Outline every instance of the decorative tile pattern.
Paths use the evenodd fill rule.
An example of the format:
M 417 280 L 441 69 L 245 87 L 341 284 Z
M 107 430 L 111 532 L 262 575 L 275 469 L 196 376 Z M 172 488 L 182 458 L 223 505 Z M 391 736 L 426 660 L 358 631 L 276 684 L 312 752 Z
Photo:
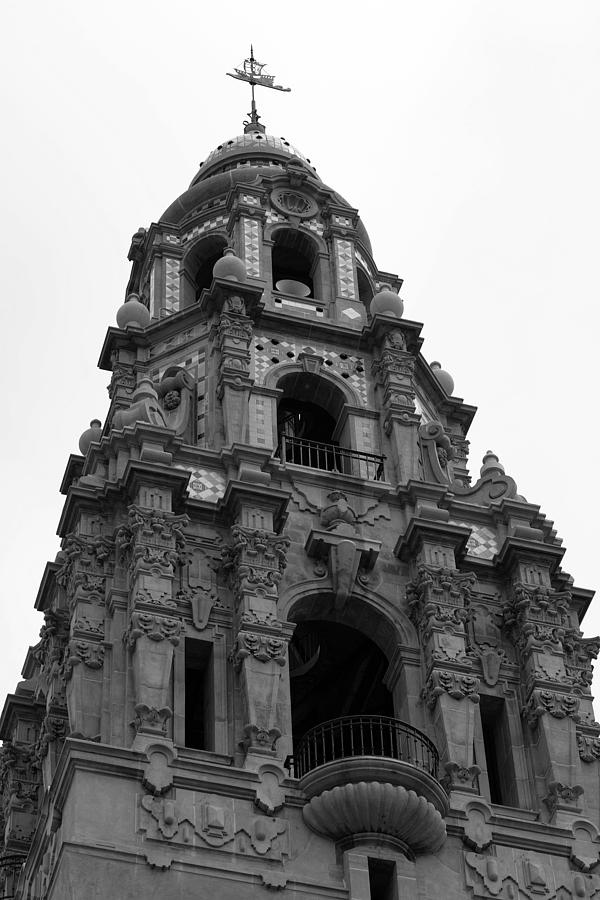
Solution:
M 352 222 L 349 218 L 337 215 L 332 216 L 334 223 L 341 226 L 348 227 L 352 227 Z
M 247 205 L 258 206 L 260 205 L 260 200 L 257 196 L 251 195 L 242 195 L 241 198 L 242 202 L 246 203 Z
M 266 222 L 269 224 L 281 223 L 285 223 L 287 220 L 285 216 L 275 212 L 273 210 L 269 210 L 266 215 Z
M 215 503 L 224 495 L 226 484 L 225 474 L 216 470 L 200 468 L 195 468 L 190 466 L 178 465 L 175 467 L 191 473 L 187 489 L 188 496 L 192 499 Z
M 316 220 L 312 219 L 304 223 L 303 222 L 303 227 L 323 237 L 324 231 L 324 225 Z
M 179 260 L 172 258 L 165 258 L 165 298 L 164 306 L 168 313 L 178 312 L 179 308 L 179 289 L 180 285 L 179 274 Z
M 496 535 L 494 531 L 486 526 L 464 522 L 452 521 L 449 523 L 473 529 L 467 544 L 467 555 L 482 559 L 492 559 L 498 551 L 498 545 Z
M 258 384 L 263 384 L 267 370 L 280 362 L 292 362 L 298 354 L 307 348 L 303 345 L 283 340 L 273 344 L 271 338 L 264 335 L 257 336 L 254 344 L 252 362 L 253 369 L 252 374 Z M 315 354 L 324 358 L 324 369 L 335 373 L 350 383 L 359 396 L 364 406 L 368 406 L 368 398 L 367 385 L 364 372 L 364 360 L 360 357 L 347 355 L 345 359 L 337 352 L 331 350 L 320 344 L 311 344 L 310 347 Z
M 335 244 L 336 262 L 337 266 L 338 286 L 340 294 L 343 298 L 354 300 L 355 296 L 354 273 L 352 246 L 351 241 L 335 238 Z
M 219 215 L 214 218 L 206 221 L 196 226 L 190 231 L 184 234 L 181 238 L 181 242 L 185 244 L 194 238 L 209 231 L 224 226 L 227 220 L 226 216 L 222 215 Z
M 180 243 L 179 238 L 178 236 L 169 234 L 165 236 L 165 241 L 169 243 L 171 243 L 177 245 Z
M 248 218 L 243 218 L 244 254 L 247 274 L 251 277 L 260 277 L 260 256 L 259 225 L 258 221 Z
M 342 310 L 342 314 L 348 318 L 354 320 L 361 317 L 360 313 L 356 310 L 352 308 L 347 308 Z

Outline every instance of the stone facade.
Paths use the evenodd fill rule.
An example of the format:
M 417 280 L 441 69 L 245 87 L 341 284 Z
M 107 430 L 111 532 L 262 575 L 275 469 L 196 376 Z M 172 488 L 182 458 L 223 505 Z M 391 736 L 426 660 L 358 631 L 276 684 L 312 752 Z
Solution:
M 421 356 L 421 324 L 403 319 L 398 277 L 377 270 L 359 213 L 320 180 L 301 153 L 256 128 L 214 150 L 188 189 L 150 229 L 137 231 L 130 250 L 132 272 L 120 328 L 109 328 L 99 364 L 111 374 L 107 420 L 82 438 L 82 455 L 70 457 L 63 482 L 62 550 L 46 568 L 35 606 L 45 616 L 39 642 L 27 653 L 22 681 L 6 701 L 0 725 L 3 832 L 0 895 L 25 900 L 207 896 L 239 900 L 273 892 L 292 897 L 370 900 L 464 897 L 564 900 L 600 895 L 600 728 L 592 711 L 591 669 L 600 641 L 583 637 L 579 626 L 592 596 L 560 568 L 563 550 L 549 519 L 521 496 L 493 453 L 486 454 L 478 481 L 469 478 L 467 431 L 476 410 L 452 395 L 451 379 Z

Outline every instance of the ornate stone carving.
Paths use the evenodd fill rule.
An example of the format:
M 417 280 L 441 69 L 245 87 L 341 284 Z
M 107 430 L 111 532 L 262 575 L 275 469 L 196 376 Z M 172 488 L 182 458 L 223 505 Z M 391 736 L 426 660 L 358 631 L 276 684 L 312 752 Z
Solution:
M 423 692 L 423 700 L 430 709 L 434 708 L 439 696 L 446 693 L 454 699 L 459 700 L 467 698 L 474 703 L 479 703 L 480 698 L 479 691 L 480 684 L 479 679 L 471 675 L 445 670 L 434 670 L 428 680 Z
M 600 760 L 600 735 L 585 734 L 581 732 L 577 732 L 577 742 L 579 755 L 583 762 L 589 763 Z
M 580 719 L 578 714 L 580 702 L 579 698 L 574 695 L 555 692 L 547 690 L 534 690 L 522 712 L 525 719 L 531 728 L 537 727 L 540 717 L 547 713 L 559 720 L 571 716 L 576 722 Z
M 467 631 L 469 642 L 469 654 L 479 659 L 481 663 L 483 678 L 486 684 L 490 686 L 497 684 L 501 665 L 506 656 L 505 652 L 501 647 L 501 614 L 493 611 L 482 604 L 471 603 L 468 613 L 468 624 Z
M 583 795 L 584 791 L 583 787 L 579 785 L 569 786 L 556 781 L 548 783 L 548 795 L 544 798 L 544 802 L 553 816 L 558 808 L 572 810 L 572 808 L 579 809 L 579 798 Z
M 418 567 L 416 578 L 407 584 L 406 591 L 410 617 L 417 626 L 427 628 L 431 619 L 442 617 L 442 621 L 448 621 L 452 618 L 462 622 L 468 617 L 465 609 L 476 583 L 475 573 L 459 573 L 454 569 L 444 566 L 433 566 L 422 563 Z
M 155 707 L 151 707 L 146 704 L 138 703 L 135 707 L 136 719 L 131 723 L 136 733 L 166 735 L 168 721 L 172 716 L 172 711 L 170 707 L 166 706 L 159 708 Z
M 222 551 L 223 566 L 228 575 L 237 600 L 246 592 L 277 597 L 277 588 L 286 565 L 286 556 L 290 543 L 289 538 L 235 524 L 231 529 L 233 544 Z
M 452 761 L 448 761 L 445 766 L 446 776 L 441 780 L 444 786 L 449 793 L 453 790 L 464 791 L 475 791 L 475 784 L 476 780 L 481 773 L 480 767 L 476 765 L 467 766 Z
M 178 645 L 183 627 L 183 621 L 178 617 L 155 615 L 143 612 L 133 612 L 131 619 L 131 625 L 127 637 L 128 646 L 134 646 L 139 638 L 144 635 L 152 641 L 156 642 L 167 640 L 174 646 Z
M 88 641 L 78 640 L 71 640 L 66 651 L 65 668 L 65 676 L 67 679 L 71 677 L 73 671 L 73 667 L 82 664 L 91 669 L 98 669 L 102 668 L 104 662 L 105 648 L 103 644 Z
M 269 635 L 240 631 L 237 636 L 236 648 L 233 653 L 234 664 L 239 667 L 243 659 L 251 655 L 261 662 L 273 661 L 282 666 L 286 665 L 287 655 L 287 641 Z

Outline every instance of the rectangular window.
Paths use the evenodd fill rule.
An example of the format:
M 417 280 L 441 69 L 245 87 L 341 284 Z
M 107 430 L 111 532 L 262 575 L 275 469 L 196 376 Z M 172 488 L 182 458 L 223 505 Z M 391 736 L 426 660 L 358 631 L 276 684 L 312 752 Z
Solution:
M 519 806 L 516 787 L 512 745 L 509 731 L 504 698 L 482 695 L 480 699 L 480 712 L 483 744 L 485 755 L 485 768 L 489 785 L 490 799 L 492 803 L 511 806 Z
M 212 643 L 190 639 L 185 639 L 185 746 L 195 749 L 213 750 L 214 745 L 214 729 Z
M 396 866 L 394 861 L 368 857 L 368 865 L 370 896 L 370 900 L 398 900 L 396 884 Z

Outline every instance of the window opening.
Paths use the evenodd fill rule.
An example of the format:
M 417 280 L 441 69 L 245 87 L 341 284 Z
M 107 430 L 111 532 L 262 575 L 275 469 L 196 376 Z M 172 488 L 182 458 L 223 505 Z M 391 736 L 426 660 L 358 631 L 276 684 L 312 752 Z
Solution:
M 394 716 L 392 696 L 382 681 L 388 664 L 383 653 L 366 635 L 354 628 L 333 622 L 307 620 L 297 624 L 290 646 L 290 675 L 293 734 L 296 742 L 311 728 L 327 720 L 357 715 Z
M 394 862 L 389 860 L 368 857 L 368 864 L 369 883 L 370 895 L 370 900 L 398 900 L 396 886 L 396 866 Z
M 313 278 L 316 261 L 316 256 L 313 245 L 305 236 L 297 232 L 283 229 L 276 233 L 272 250 L 272 262 L 273 286 L 284 293 L 289 293 L 299 296 L 314 296 L 314 282 Z M 302 285 L 309 290 L 302 291 Z
M 365 306 L 368 311 L 374 294 L 370 281 L 364 271 L 359 267 L 357 267 L 357 282 L 359 299 Z
M 512 748 L 512 744 L 509 731 L 504 699 L 491 696 L 482 695 L 479 703 L 487 776 L 489 785 L 491 802 L 496 804 L 518 806 L 517 801 Z
M 212 699 L 212 646 L 210 642 L 185 639 L 185 746 L 194 749 L 212 749 L 213 737 L 213 723 L 214 713 Z

